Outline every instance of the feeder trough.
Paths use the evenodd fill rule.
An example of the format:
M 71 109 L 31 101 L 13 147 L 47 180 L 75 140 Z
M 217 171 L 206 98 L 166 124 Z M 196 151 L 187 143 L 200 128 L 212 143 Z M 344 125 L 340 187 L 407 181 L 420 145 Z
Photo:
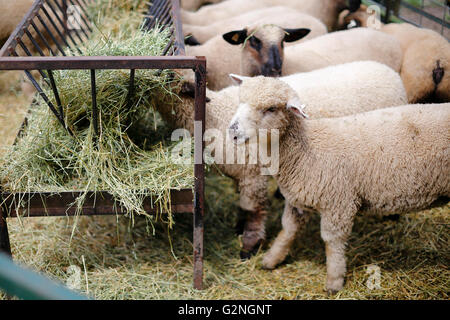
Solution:
M 193 248 L 194 288 L 202 289 L 203 267 L 203 226 L 204 204 L 204 170 L 203 151 L 204 147 L 203 136 L 205 125 L 206 61 L 204 57 L 193 57 L 185 56 L 184 41 L 180 16 L 180 0 L 155 0 L 150 2 L 148 13 L 145 17 L 144 28 L 151 29 L 158 25 L 169 29 L 171 36 L 162 56 L 83 56 L 79 45 L 87 40 L 93 29 L 93 24 L 88 20 L 87 10 L 90 0 L 36 0 L 0 51 L 0 70 L 23 70 L 42 98 L 63 127 L 71 134 L 70 129 L 66 124 L 56 82 L 52 72 L 56 70 L 90 70 L 92 107 L 92 121 L 98 134 L 99 124 L 95 81 L 96 70 L 113 69 L 122 69 L 129 70 L 129 94 L 133 94 L 135 69 L 192 69 L 195 73 L 195 120 L 202 123 L 201 129 L 197 128 L 194 135 L 194 172 L 195 180 L 193 189 L 170 190 L 170 204 L 172 214 L 193 212 Z M 75 209 L 67 206 L 80 196 L 80 192 L 62 192 L 58 193 L 38 192 L 31 194 L 14 194 L 2 191 L 0 185 L 0 251 L 11 254 L 6 218 L 48 216 L 71 216 L 78 214 Z M 88 195 L 82 209 L 81 215 L 113 215 L 126 213 L 115 202 L 111 194 L 107 192 L 92 191 Z M 70 28 L 68 9 L 74 6 L 79 10 L 79 28 Z M 158 208 L 149 197 L 144 202 L 144 209 L 150 213 L 156 212 Z M 20 199 L 27 199 L 27 203 L 21 211 L 7 209 Z M 49 98 L 39 83 L 50 86 L 54 99 Z M 37 81 L 33 75 L 32 70 L 37 70 L 42 77 L 42 82 Z M 73 52 L 78 52 L 82 56 L 67 56 L 67 47 Z M 32 56 L 32 52 L 37 52 L 41 56 Z M 26 127 L 26 119 L 21 127 Z M 55 106 L 50 100 L 57 101 Z M 49 57 L 43 52 L 50 52 Z

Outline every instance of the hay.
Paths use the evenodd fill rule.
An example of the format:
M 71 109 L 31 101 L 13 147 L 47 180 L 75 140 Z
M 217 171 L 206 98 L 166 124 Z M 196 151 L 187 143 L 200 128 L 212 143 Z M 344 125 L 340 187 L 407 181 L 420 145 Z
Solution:
M 96 136 L 92 116 L 92 105 L 89 70 L 61 70 L 53 72 L 63 106 L 65 122 L 74 133 L 74 138 L 64 129 L 41 98 L 33 105 L 23 137 L 1 158 L 0 182 L 4 190 L 16 193 L 43 192 L 84 191 L 73 204 L 80 211 L 88 191 L 108 191 L 129 214 L 146 214 L 143 205 L 144 198 L 151 196 L 161 212 L 169 212 L 168 223 L 173 221 L 170 213 L 169 190 L 193 188 L 193 167 L 174 164 L 170 156 L 173 144 L 167 139 L 161 141 L 154 138 L 164 136 L 164 125 L 152 107 L 156 98 L 161 102 L 162 97 L 177 98 L 173 91 L 177 84 L 170 71 L 146 70 L 136 70 L 134 92 L 129 101 L 129 70 L 97 70 L 96 75 L 97 101 L 99 113 L 100 135 Z M 98 30 L 82 49 L 84 56 L 160 56 L 169 40 L 169 32 L 157 27 L 151 31 L 141 31 L 137 28 L 129 29 L 136 22 L 131 22 L 124 27 L 126 32 L 103 33 Z M 46 92 L 53 104 L 57 105 L 51 89 L 47 87 Z M 136 21 L 142 21 L 142 16 L 136 15 Z

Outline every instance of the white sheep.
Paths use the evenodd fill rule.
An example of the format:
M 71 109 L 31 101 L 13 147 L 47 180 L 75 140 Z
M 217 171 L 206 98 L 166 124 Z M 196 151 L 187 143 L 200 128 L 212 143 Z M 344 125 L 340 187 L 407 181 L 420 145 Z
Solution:
M 205 42 L 215 36 L 223 34 L 232 30 L 239 30 L 256 23 L 263 24 L 272 24 L 280 26 L 284 28 L 295 28 L 299 26 L 312 30 L 306 37 L 300 40 L 302 42 L 327 33 L 327 28 L 321 21 L 316 18 L 288 7 L 276 6 L 253 11 L 227 19 L 215 22 L 206 26 L 202 26 L 183 24 L 183 31 L 185 36 L 191 36 L 186 39 L 188 44 L 193 43 L 200 44 Z
M 311 117 L 330 117 L 346 115 L 389 106 L 401 105 L 406 103 L 406 94 L 399 75 L 388 67 L 377 62 L 360 62 L 330 67 L 320 70 L 279 78 L 295 86 L 298 94 L 304 96 L 304 102 Z M 265 227 L 268 177 L 261 175 L 259 166 L 251 165 L 224 164 L 218 166 L 225 174 L 235 180 L 240 190 L 240 212 L 248 214 L 242 241 L 243 245 L 241 257 L 248 257 L 250 252 L 265 239 Z M 225 137 L 225 131 L 239 103 L 238 98 L 238 87 L 232 86 L 217 92 L 207 90 L 207 96 L 211 101 L 207 103 L 206 112 L 206 129 L 216 128 L 222 131 Z M 171 103 L 159 102 L 155 104 L 165 120 L 176 128 L 186 128 L 192 133 L 194 129 L 193 113 L 194 109 L 192 95 L 195 87 L 191 87 L 190 96 L 186 85 L 181 95 L 182 101 L 175 100 Z
M 209 4 L 213 4 L 218 3 L 223 1 L 225 0 L 181 0 L 181 8 L 182 8 L 189 11 L 195 11 L 197 10 L 204 5 Z
M 288 47 L 284 49 L 283 75 L 287 75 L 300 72 L 310 71 L 332 65 L 361 60 L 371 60 L 386 64 L 396 71 L 399 72 L 402 62 L 402 52 L 400 44 L 395 38 L 379 31 L 364 28 L 355 29 L 335 32 L 321 36 L 303 43 Z
M 211 39 L 204 44 L 199 46 L 186 46 L 186 52 L 188 55 L 199 56 L 206 56 L 208 61 L 207 74 L 208 88 L 216 91 L 233 84 L 228 76 L 229 73 L 240 73 L 250 76 L 263 74 L 269 76 L 277 76 L 281 75 L 283 52 L 283 42 L 289 42 L 296 41 L 302 38 L 308 34 L 310 30 L 305 28 L 292 29 L 282 28 L 274 25 L 256 24 L 245 29 L 228 33 L 223 36 L 217 36 Z M 245 43 L 243 49 L 237 44 Z M 228 44 L 233 42 L 235 45 Z
M 319 19 L 327 26 L 328 30 L 333 30 L 337 22 L 338 16 L 341 11 L 348 8 L 353 12 L 359 8 L 361 1 L 357 0 L 304 0 L 300 1 L 296 0 L 228 0 L 228 1 L 204 7 L 195 12 L 191 12 L 182 10 L 181 15 L 183 23 L 195 25 L 208 25 L 220 20 L 222 20 L 255 10 L 267 7 L 280 6 L 285 6 L 306 13 Z
M 345 254 L 346 243 L 351 231 L 355 215 L 359 212 L 372 214 L 377 213 L 408 212 L 427 208 L 441 198 L 450 198 L 450 104 L 424 105 L 409 105 L 384 109 L 338 118 L 307 120 L 301 97 L 287 84 L 274 78 L 256 77 L 243 80 L 239 95 L 240 105 L 230 124 L 231 136 L 237 144 L 252 139 L 258 129 L 279 130 L 279 171 L 275 177 L 287 203 L 283 218 L 283 228 L 263 260 L 263 267 L 271 269 L 284 260 L 297 230 L 297 218 L 301 217 L 303 211 L 315 211 L 321 214 L 321 236 L 326 245 L 327 271 L 326 288 L 330 294 L 343 288 L 346 269 Z

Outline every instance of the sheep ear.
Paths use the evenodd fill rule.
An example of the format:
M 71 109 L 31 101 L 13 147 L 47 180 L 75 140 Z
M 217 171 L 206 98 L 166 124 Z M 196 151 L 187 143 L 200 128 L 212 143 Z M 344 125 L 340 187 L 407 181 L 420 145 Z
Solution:
M 229 76 L 235 84 L 239 86 L 240 85 L 241 85 L 244 80 L 250 78 L 248 77 L 242 76 L 234 74 L 229 74 Z
M 351 12 L 355 12 L 360 8 L 362 0 L 347 0 L 346 2 L 348 10 Z
M 289 100 L 286 106 L 286 108 L 292 112 L 298 117 L 308 119 L 309 117 L 304 110 L 306 106 L 303 104 L 301 104 L 298 98 L 294 98 Z
M 232 31 L 224 34 L 222 36 L 224 40 L 233 45 L 238 45 L 244 43 L 246 38 L 247 38 L 247 30 L 245 29 L 241 30 Z
M 292 29 L 284 28 L 284 30 L 286 33 L 284 40 L 286 42 L 293 42 L 299 40 L 303 38 L 309 34 L 311 30 L 306 28 L 302 28 Z

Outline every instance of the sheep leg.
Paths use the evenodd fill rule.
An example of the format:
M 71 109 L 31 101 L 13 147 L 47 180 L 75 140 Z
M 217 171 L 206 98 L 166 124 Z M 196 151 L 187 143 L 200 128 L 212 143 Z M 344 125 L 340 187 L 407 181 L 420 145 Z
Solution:
M 240 180 L 239 186 L 240 190 L 240 212 L 246 212 L 247 217 L 245 222 L 242 239 L 242 248 L 240 254 L 241 259 L 246 259 L 250 258 L 252 254 L 265 239 L 265 224 L 267 213 L 266 209 L 267 199 L 267 176 L 258 175 L 254 175 L 249 172 L 247 172 L 244 178 Z
M 346 269 L 345 249 L 346 249 L 347 240 L 352 230 L 354 214 L 332 215 L 334 214 L 324 213 L 321 218 L 321 236 L 325 243 L 326 253 L 327 275 L 326 289 L 329 294 L 334 294 L 343 288 Z
M 312 215 L 308 212 L 304 212 L 301 210 L 294 207 L 286 202 L 282 218 L 282 229 L 275 240 L 270 249 L 264 256 L 262 264 L 264 269 L 274 269 L 279 264 L 284 261 L 286 257 L 298 231 L 304 228 Z

